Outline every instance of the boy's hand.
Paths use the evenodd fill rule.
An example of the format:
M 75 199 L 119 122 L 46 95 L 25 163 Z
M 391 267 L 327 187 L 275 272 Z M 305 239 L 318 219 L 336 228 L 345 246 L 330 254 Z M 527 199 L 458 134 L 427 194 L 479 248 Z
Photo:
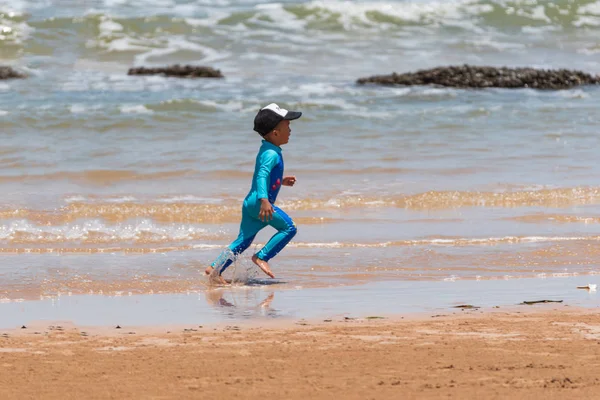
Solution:
M 282 181 L 282 185 L 287 186 L 293 186 L 296 182 L 296 177 L 294 176 L 286 176 L 288 177 L 284 177 Z
M 268 199 L 265 198 L 261 199 L 261 203 L 259 215 L 259 219 L 264 222 L 269 222 L 272 218 L 273 212 L 273 208 Z

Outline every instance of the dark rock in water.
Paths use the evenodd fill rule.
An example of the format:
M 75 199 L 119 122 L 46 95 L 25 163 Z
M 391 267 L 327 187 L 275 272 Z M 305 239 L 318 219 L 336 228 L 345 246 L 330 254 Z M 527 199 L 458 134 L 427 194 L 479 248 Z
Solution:
M 15 70 L 11 67 L 5 66 L 0 66 L 0 80 L 13 79 L 21 79 L 26 78 L 26 75 L 22 74 Z
M 128 75 L 161 75 L 173 77 L 190 78 L 222 78 L 223 76 L 220 71 L 209 67 L 186 65 L 182 66 L 178 64 L 172 66 L 152 68 L 141 67 L 128 69 Z
M 465 65 L 461 66 L 449 66 L 419 71 L 411 73 L 383 75 L 357 79 L 357 84 L 365 84 L 370 83 L 384 85 L 436 85 L 461 88 L 524 88 L 547 89 L 565 89 L 581 85 L 600 84 L 600 76 L 594 76 L 580 71 L 563 69 L 553 70 L 546 70 L 530 68 L 514 68 Z

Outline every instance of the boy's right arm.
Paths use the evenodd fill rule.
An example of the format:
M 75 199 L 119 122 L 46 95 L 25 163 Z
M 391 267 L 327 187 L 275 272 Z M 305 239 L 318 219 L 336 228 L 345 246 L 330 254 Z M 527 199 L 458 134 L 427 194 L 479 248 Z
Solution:
M 273 208 L 268 199 L 268 180 L 273 167 L 277 164 L 278 156 L 276 152 L 272 151 L 266 151 L 260 156 L 256 184 L 258 197 L 261 202 L 259 217 L 262 221 L 267 222 L 272 220 Z
M 273 211 L 274 213 L 273 207 L 269 201 L 267 201 L 269 200 L 264 198 L 259 200 L 261 201 L 261 202 L 259 214 L 259 219 L 264 222 L 268 222 L 272 219 Z

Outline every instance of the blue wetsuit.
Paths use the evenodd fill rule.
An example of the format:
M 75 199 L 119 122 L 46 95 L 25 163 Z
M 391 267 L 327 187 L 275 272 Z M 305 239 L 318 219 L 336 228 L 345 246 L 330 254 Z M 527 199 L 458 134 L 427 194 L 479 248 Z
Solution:
M 264 139 L 256 158 L 255 168 L 250 191 L 244 200 L 242 210 L 242 216 L 239 235 L 235 241 L 228 246 L 235 258 L 247 249 L 251 244 L 258 232 L 269 225 L 278 231 L 257 254 L 258 259 L 268 261 L 279 253 L 295 235 L 297 231 L 294 221 L 282 210 L 274 205 L 282 183 L 283 178 L 284 164 L 280 148 Z M 274 212 L 270 221 L 264 222 L 259 219 L 259 215 L 262 198 L 267 198 L 273 207 Z M 221 273 L 235 261 L 229 256 L 222 254 L 210 265 Z

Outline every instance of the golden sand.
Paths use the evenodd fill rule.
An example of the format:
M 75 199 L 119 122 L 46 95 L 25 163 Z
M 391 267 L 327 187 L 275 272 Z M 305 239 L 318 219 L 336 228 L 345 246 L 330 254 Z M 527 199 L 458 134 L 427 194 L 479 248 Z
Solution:
M 357 319 L 310 322 L 302 321 L 276 326 L 229 326 L 207 327 L 196 326 L 143 329 L 127 327 L 86 330 L 64 324 L 47 325 L 0 333 L 0 398 L 7 400 L 33 398 L 56 399 L 104 399 L 108 398 L 171 399 L 193 398 L 296 399 L 330 399 L 334 396 L 346 399 L 432 398 L 489 399 L 501 398 L 532 399 L 598 398 L 600 387 L 600 316 L 596 310 L 571 310 L 562 307 L 541 307 L 539 312 L 497 311 L 493 312 L 465 311 L 407 319 Z

